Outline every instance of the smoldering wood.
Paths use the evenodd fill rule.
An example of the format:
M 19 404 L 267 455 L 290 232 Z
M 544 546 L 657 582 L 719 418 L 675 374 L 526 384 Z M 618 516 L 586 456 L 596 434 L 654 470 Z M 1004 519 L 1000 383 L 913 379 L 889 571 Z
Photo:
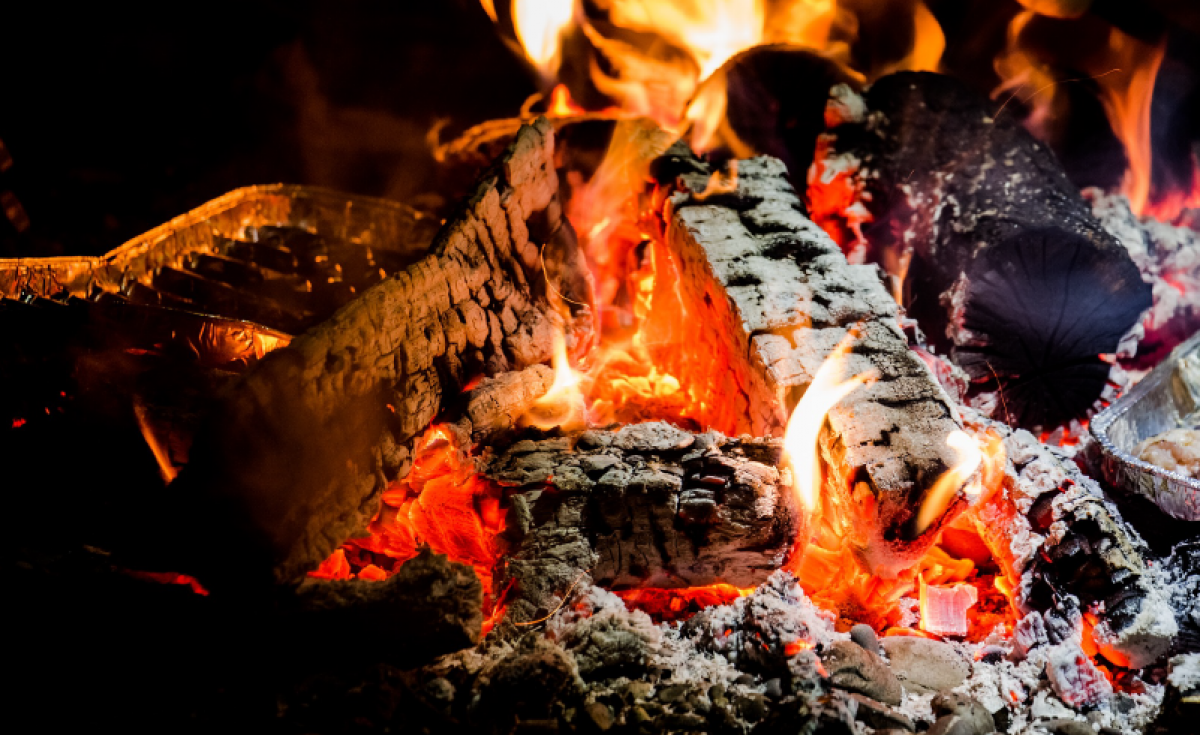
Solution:
M 454 562 L 425 548 L 417 556 L 403 564 L 396 573 L 384 581 L 307 579 L 281 605 L 284 623 L 295 635 L 305 637 L 308 645 L 345 658 L 344 634 L 350 632 L 371 642 L 372 656 L 381 654 L 387 660 L 404 667 L 419 665 L 441 655 L 464 649 L 479 642 L 483 620 L 481 583 L 471 566 Z
M 502 373 L 494 377 L 484 378 L 479 385 L 466 393 L 463 398 L 462 417 L 457 423 L 469 438 L 469 445 L 488 446 L 516 427 L 519 419 L 531 409 L 536 401 L 548 392 L 554 381 L 554 370 L 538 363 L 522 370 Z
M 170 489 L 171 500 L 186 522 L 159 541 L 168 558 L 212 587 L 299 582 L 347 538 L 363 533 L 388 482 L 407 470 L 412 441 L 473 376 L 523 368 L 549 359 L 556 330 L 564 329 L 569 348 L 588 345 L 591 329 L 590 294 L 581 255 L 559 205 L 552 130 L 544 120 L 522 128 L 515 141 L 440 232 L 426 258 L 372 288 L 327 320 L 255 365 L 222 397 L 197 435 L 190 462 Z M 576 275 L 554 284 L 571 308 L 565 324 L 551 303 L 545 273 L 551 269 Z
M 782 565 L 792 547 L 799 519 L 792 491 L 777 471 L 781 448 L 779 440 L 723 437 L 715 432 L 692 434 L 660 422 L 630 425 L 614 431 L 590 430 L 561 437 L 520 441 L 487 460 L 484 470 L 490 478 L 512 487 L 498 590 L 512 585 L 506 601 L 510 620 L 527 621 L 549 612 L 582 573 L 608 588 L 699 586 L 722 582 L 741 587 L 756 586 Z
M 731 433 L 781 436 L 791 411 L 827 357 L 844 341 L 850 346 L 842 378 L 871 372 L 878 380 L 853 392 L 832 409 L 819 443 L 828 474 L 824 493 L 850 510 L 864 500 L 849 497 L 864 482 L 875 500 L 870 511 L 850 513 L 855 520 L 845 531 L 867 567 L 884 575 L 912 565 L 925 553 L 941 526 L 963 508 L 963 499 L 957 496 L 943 515 L 920 534 L 914 529 L 916 516 L 928 488 L 956 459 L 945 438 L 960 427 L 955 407 L 921 359 L 910 350 L 897 320 L 897 306 L 883 287 L 875 266 L 849 265 L 835 243 L 806 216 L 780 161 L 766 157 L 737 161 L 736 190 L 703 198 L 711 168 L 676 148 L 672 165 L 656 169 L 670 181 L 670 169 L 682 172 L 662 211 L 663 262 L 670 270 L 657 274 L 652 313 L 643 329 L 649 342 L 669 345 L 658 357 L 668 372 L 682 377 L 694 374 L 696 364 L 719 364 L 720 370 L 691 386 L 708 410 L 707 424 Z M 694 324 L 706 325 L 697 335 Z
M 1066 596 L 1074 596 L 1085 609 L 1098 610 L 1099 624 L 1092 633 L 1102 653 L 1118 663 L 1124 658 L 1133 669 L 1148 666 L 1168 650 L 1179 628 L 1157 577 L 1148 565 L 1149 549 L 1136 531 L 1125 521 L 1094 480 L 1085 476 L 1073 462 L 1037 441 L 1032 434 L 969 412 L 965 417 L 975 432 L 989 431 L 1003 440 L 1006 467 L 1000 488 L 990 493 L 972 513 L 977 529 L 1010 580 L 1019 580 L 1015 602 L 1020 611 L 1046 611 L 1061 607 Z
M 950 77 L 929 73 L 904 72 L 878 79 L 865 93 L 867 112 L 863 119 L 834 127 L 833 155 L 859 158 L 864 203 L 875 220 L 862 231 L 875 256 L 913 249 L 907 279 L 909 311 L 975 381 L 1000 381 L 1011 420 L 1025 427 L 1054 426 L 1083 414 L 1100 397 L 1110 367 L 1097 356 L 1115 352 L 1121 339 L 1151 302 L 1150 292 L 1124 248 L 1101 226 L 1054 156 L 1019 124 L 1015 116 Z

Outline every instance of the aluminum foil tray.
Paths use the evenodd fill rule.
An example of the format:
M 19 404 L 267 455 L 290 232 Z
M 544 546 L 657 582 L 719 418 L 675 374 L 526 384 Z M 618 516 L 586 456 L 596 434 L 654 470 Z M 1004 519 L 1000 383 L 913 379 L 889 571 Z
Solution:
M 418 255 L 428 247 L 439 226 L 438 220 L 398 202 L 351 195 L 317 187 L 277 184 L 240 187 L 129 241 L 103 256 L 17 259 L 0 259 L 0 297 L 17 297 L 22 293 L 46 297 L 67 293 L 80 297 L 94 296 L 99 292 L 119 292 L 131 279 L 148 284 L 157 267 L 178 265 L 185 257 L 194 253 L 211 253 L 222 238 L 240 238 L 247 227 L 288 226 L 374 248 Z
M 1140 441 L 1171 429 L 1197 425 L 1200 421 L 1200 332 L 1176 348 L 1169 357 L 1129 391 L 1093 419 L 1089 428 L 1101 447 L 1101 468 L 1106 480 L 1116 487 L 1145 495 L 1171 516 L 1185 520 L 1200 521 L 1200 480 L 1187 477 L 1138 459 L 1132 453 Z

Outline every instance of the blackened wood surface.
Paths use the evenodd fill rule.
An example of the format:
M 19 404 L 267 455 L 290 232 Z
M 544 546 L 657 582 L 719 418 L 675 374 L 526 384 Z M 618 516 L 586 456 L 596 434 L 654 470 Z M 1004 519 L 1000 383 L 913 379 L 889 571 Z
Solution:
M 950 77 L 929 73 L 904 72 L 881 78 L 865 94 L 868 113 L 863 121 L 833 128 L 835 152 L 860 157 L 866 188 L 864 202 L 876 220 L 863 231 L 874 253 L 913 248 L 908 287 L 910 310 L 934 340 L 946 339 L 955 360 L 977 381 L 999 378 L 1012 420 L 1026 427 L 1052 426 L 1080 416 L 1100 395 L 1109 371 L 1098 355 L 1115 352 L 1119 341 L 1151 303 L 1150 291 L 1123 247 L 1101 227 L 1053 154 L 1025 131 L 1014 116 Z
M 552 130 L 544 120 L 523 128 L 511 147 L 439 233 L 429 256 L 371 289 L 323 323 L 255 365 L 219 403 L 195 440 L 190 463 L 168 492 L 187 516 L 168 543 L 180 549 L 182 566 L 211 585 L 299 581 L 350 536 L 363 532 L 388 481 L 408 471 L 408 444 L 474 376 L 521 368 L 549 359 L 555 331 L 565 327 L 569 344 L 583 345 L 591 338 L 589 309 L 578 307 L 565 325 L 550 304 L 545 271 L 576 274 L 555 283 L 573 304 L 591 302 L 580 254 L 558 204 Z

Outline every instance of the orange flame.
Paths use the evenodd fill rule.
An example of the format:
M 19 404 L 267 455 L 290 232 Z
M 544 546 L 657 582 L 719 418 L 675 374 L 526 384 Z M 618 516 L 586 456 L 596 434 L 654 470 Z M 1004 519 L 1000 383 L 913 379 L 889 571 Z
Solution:
M 1054 123 L 1067 112 L 1061 86 L 1069 82 L 1087 82 L 1095 86 L 1113 132 L 1124 147 L 1128 166 L 1120 190 L 1129 198 L 1134 214 L 1142 215 L 1153 213 L 1162 219 L 1173 220 L 1184 208 L 1200 203 L 1200 193 L 1181 191 L 1154 192 L 1152 184 L 1151 106 L 1157 75 L 1165 55 L 1167 41 L 1152 43 L 1141 40 L 1090 16 L 1063 26 L 1057 32 L 1072 31 L 1087 39 L 1085 52 L 1074 52 L 1065 64 L 1057 57 L 1061 54 L 1046 38 L 1046 27 L 1034 28 L 1033 24 L 1045 22 L 1037 13 L 1026 11 L 1016 15 L 1009 24 L 1007 48 L 993 61 L 1002 82 L 993 95 L 1008 97 L 1002 109 L 1016 96 L 1031 109 L 1023 123 L 1037 138 L 1051 140 Z M 1056 65 L 1081 70 L 1085 76 L 1063 80 Z
M 1100 98 L 1114 132 L 1125 148 L 1128 161 L 1128 170 L 1122 185 L 1122 192 L 1129 198 L 1133 212 L 1139 215 L 1146 213 L 1151 191 L 1151 104 L 1156 77 L 1165 53 L 1166 41 L 1153 46 L 1113 28 L 1109 36 L 1109 52 L 1113 64 L 1128 71 L 1124 73 L 1107 75 L 1096 78 L 1100 88 Z
M 962 431 L 953 431 L 947 438 L 945 443 L 957 453 L 957 463 L 940 476 L 929 491 L 919 511 L 916 523 L 916 534 L 923 533 L 933 522 L 943 514 L 957 492 L 962 490 L 972 497 L 978 497 L 981 490 L 978 480 L 970 482 L 983 461 L 983 453 L 978 442 L 968 434 Z
M 725 111 L 725 87 L 717 71 L 736 55 L 754 47 L 769 44 L 785 44 L 809 48 L 848 67 L 851 58 L 850 45 L 859 31 L 855 12 L 833 0 L 606 0 L 585 4 L 562 0 L 513 0 L 511 18 L 521 52 L 547 78 L 553 78 L 562 61 L 564 31 L 574 23 L 593 49 L 588 68 L 591 84 L 629 114 L 648 117 L 680 136 L 691 126 L 693 146 L 702 151 L 713 145 Z M 914 44 L 902 58 L 871 67 L 872 77 L 903 69 L 936 70 L 945 47 L 945 38 L 935 18 L 922 0 L 911 1 Z M 725 130 L 720 143 L 731 146 L 739 157 L 749 156 Z M 480 0 L 492 21 L 501 23 L 493 0 Z
M 552 89 L 546 111 L 547 117 L 569 117 L 581 114 L 586 111 L 574 102 L 567 87 L 563 84 L 558 84 Z

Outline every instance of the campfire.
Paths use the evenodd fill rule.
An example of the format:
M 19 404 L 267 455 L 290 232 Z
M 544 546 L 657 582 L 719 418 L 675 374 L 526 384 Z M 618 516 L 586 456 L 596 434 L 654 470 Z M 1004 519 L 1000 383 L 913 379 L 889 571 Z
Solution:
M 1107 3 L 1027 2 L 991 17 L 996 85 L 987 88 L 946 34 L 941 3 L 767 0 L 482 1 L 482 10 L 544 88 L 509 117 L 429 138 L 455 207 L 436 211 L 309 187 L 275 185 L 237 190 L 102 257 L 0 261 L 0 317 L 15 336 L 0 365 L 31 389 L 6 401 L 11 442 L 54 441 L 60 415 L 86 415 L 88 430 L 126 431 L 152 465 L 81 566 L 86 585 L 198 633 L 198 656 L 227 658 L 239 672 L 203 685 L 273 702 L 272 723 L 297 732 L 389 727 L 404 732 L 886 732 L 974 733 L 1185 732 L 1200 692 L 1200 439 L 1196 436 L 1200 386 L 1200 162 L 1155 148 L 1155 81 L 1179 71 L 1165 27 L 1180 9 L 1152 2 L 1153 23 Z M 1094 110 L 1119 154 L 1094 176 L 1071 151 Z

